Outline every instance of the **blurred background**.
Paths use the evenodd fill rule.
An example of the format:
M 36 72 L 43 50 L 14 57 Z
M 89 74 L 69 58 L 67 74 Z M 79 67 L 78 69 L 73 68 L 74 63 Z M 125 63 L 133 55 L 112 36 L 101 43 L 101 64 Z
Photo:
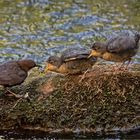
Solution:
M 50 55 L 58 54 L 68 47 L 89 47 L 95 41 L 99 40 L 103 41 L 109 38 L 118 34 L 132 34 L 136 31 L 140 31 L 140 0 L 76 0 L 0 0 L 0 63 L 5 61 L 22 59 L 27 58 L 31 58 L 40 63 L 45 61 Z M 140 63 L 140 53 L 138 53 L 134 60 L 135 63 Z

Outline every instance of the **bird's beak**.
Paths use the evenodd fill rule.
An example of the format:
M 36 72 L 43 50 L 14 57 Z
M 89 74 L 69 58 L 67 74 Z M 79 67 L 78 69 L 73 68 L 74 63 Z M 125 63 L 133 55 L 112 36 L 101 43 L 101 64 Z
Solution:
M 92 51 L 88 57 L 89 58 L 93 56 Z
M 46 74 L 49 70 L 48 69 L 48 64 L 49 66 L 48 62 L 45 63 L 44 71 Z
M 36 64 L 36 67 L 41 68 L 42 66 L 38 64 Z
M 95 50 L 92 50 L 89 56 L 87 57 L 89 58 L 93 56 L 95 57 L 99 57 L 100 53 Z
M 45 71 L 46 74 L 48 71 L 49 71 L 47 66 L 44 71 Z
M 45 73 L 52 71 L 53 71 L 58 68 L 57 67 L 57 66 L 54 65 L 49 63 L 46 63 L 46 68 L 45 66 L 44 72 L 47 72 Z

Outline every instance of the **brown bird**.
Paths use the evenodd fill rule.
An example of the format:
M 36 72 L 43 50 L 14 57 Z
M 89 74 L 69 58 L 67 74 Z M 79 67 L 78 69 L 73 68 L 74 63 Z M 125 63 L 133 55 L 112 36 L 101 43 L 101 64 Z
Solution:
M 50 56 L 47 61 L 46 66 L 46 71 L 50 71 L 57 72 L 63 74 L 78 74 L 83 73 L 93 66 L 93 63 L 94 65 L 97 59 L 94 57 L 88 58 L 88 57 L 91 52 L 91 50 L 84 48 L 69 48 L 71 49 L 67 49 L 67 50 L 61 53 L 63 54 L 59 57 L 55 56 Z
M 131 56 L 132 57 L 138 52 L 139 46 L 138 41 L 139 43 L 140 38 L 140 34 L 135 34 L 135 36 L 118 36 L 108 41 L 103 43 L 101 42 L 95 42 L 92 47 L 92 51 L 89 57 L 92 56 L 103 58 L 104 60 L 118 62 L 123 62 L 124 65 L 125 61 L 129 61 L 127 66 L 128 66 L 131 60 Z
M 21 60 L 19 61 L 10 61 L 6 63 L 0 65 L 0 85 L 2 85 L 6 90 L 6 94 L 7 92 L 13 95 L 18 98 L 22 96 L 17 95 L 6 88 L 14 86 L 19 85 L 24 82 L 24 81 L 26 78 L 28 74 L 28 71 L 34 67 L 37 66 L 33 60 Z

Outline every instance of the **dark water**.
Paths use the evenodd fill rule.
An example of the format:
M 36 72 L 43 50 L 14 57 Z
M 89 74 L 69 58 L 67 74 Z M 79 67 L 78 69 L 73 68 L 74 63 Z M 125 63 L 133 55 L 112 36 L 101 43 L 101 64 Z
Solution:
M 115 135 L 108 134 L 110 135 L 102 135 L 102 136 L 98 134 L 99 135 L 88 134 L 84 135 L 86 134 L 70 134 L 68 135 L 64 134 L 66 135 L 52 134 L 48 134 L 41 132 L 30 131 L 26 130 L 22 131 L 16 130 L 18 131 L 0 131 L 0 140 L 50 140 L 67 139 L 88 139 L 105 140 L 125 140 L 132 139 L 130 140 L 136 139 L 140 139 L 140 130 L 139 130 L 132 132 L 131 132 L 127 134 L 128 135 L 119 133 Z
M 59 53 L 66 48 L 72 46 L 76 47 L 85 46 L 90 46 L 86 44 L 92 44 L 93 41 L 104 40 L 113 36 L 119 33 L 134 34 L 132 33 L 136 31 L 140 31 L 140 0 L 77 0 L 0 0 L 0 63 L 6 60 L 10 60 L 24 58 L 31 58 L 41 63 L 42 63 L 47 59 L 49 55 L 53 55 Z M 134 61 L 140 63 L 140 53 L 135 57 Z
M 109 38 L 118 34 L 132 34 L 136 31 L 140 31 L 140 0 L 0 0 L 0 63 L 10 60 L 15 60 L 23 58 L 31 58 L 40 63 L 42 63 L 51 55 L 58 54 L 66 48 L 73 46 L 75 47 L 79 47 L 83 46 L 88 47 L 93 41 L 102 40 Z M 8 132 L 6 133 L 2 133 L 2 135 L 9 136 L 19 137 L 23 134 L 14 132 L 12 132 Z M 134 57 L 134 62 L 140 63 L 140 52 Z M 135 138 L 140 138 L 139 133 L 133 134 Z M 114 137 L 119 140 L 121 138 L 120 134 Z M 34 135 L 30 135 L 27 137 L 39 137 Z M 9 133 L 16 134 L 11 136 Z M 111 137 L 106 137 L 107 139 L 111 139 Z M 57 137 L 51 137 L 54 139 Z M 128 137 L 131 138 L 129 135 L 127 135 Z

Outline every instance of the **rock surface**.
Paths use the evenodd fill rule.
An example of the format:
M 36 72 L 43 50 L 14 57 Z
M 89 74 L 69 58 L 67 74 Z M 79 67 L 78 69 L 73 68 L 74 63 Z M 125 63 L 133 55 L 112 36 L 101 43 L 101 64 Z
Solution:
M 22 128 L 22 129 L 37 130 L 44 131 L 52 133 L 81 133 L 79 132 L 88 133 L 94 133 L 101 132 L 110 133 L 108 132 L 114 133 L 117 131 L 125 132 L 140 127 L 140 72 L 138 66 L 135 70 L 127 71 L 120 71 L 112 72 L 110 66 L 101 65 L 100 67 L 94 67 L 92 71 L 87 73 L 83 79 L 81 75 L 71 75 L 66 76 L 54 74 L 48 74 L 40 73 L 36 70 L 32 71 L 27 79 L 26 83 L 11 89 L 16 93 L 21 94 L 29 93 L 29 99 L 16 99 L 4 96 L 2 91 L 0 91 L 0 129 L 2 130 Z

